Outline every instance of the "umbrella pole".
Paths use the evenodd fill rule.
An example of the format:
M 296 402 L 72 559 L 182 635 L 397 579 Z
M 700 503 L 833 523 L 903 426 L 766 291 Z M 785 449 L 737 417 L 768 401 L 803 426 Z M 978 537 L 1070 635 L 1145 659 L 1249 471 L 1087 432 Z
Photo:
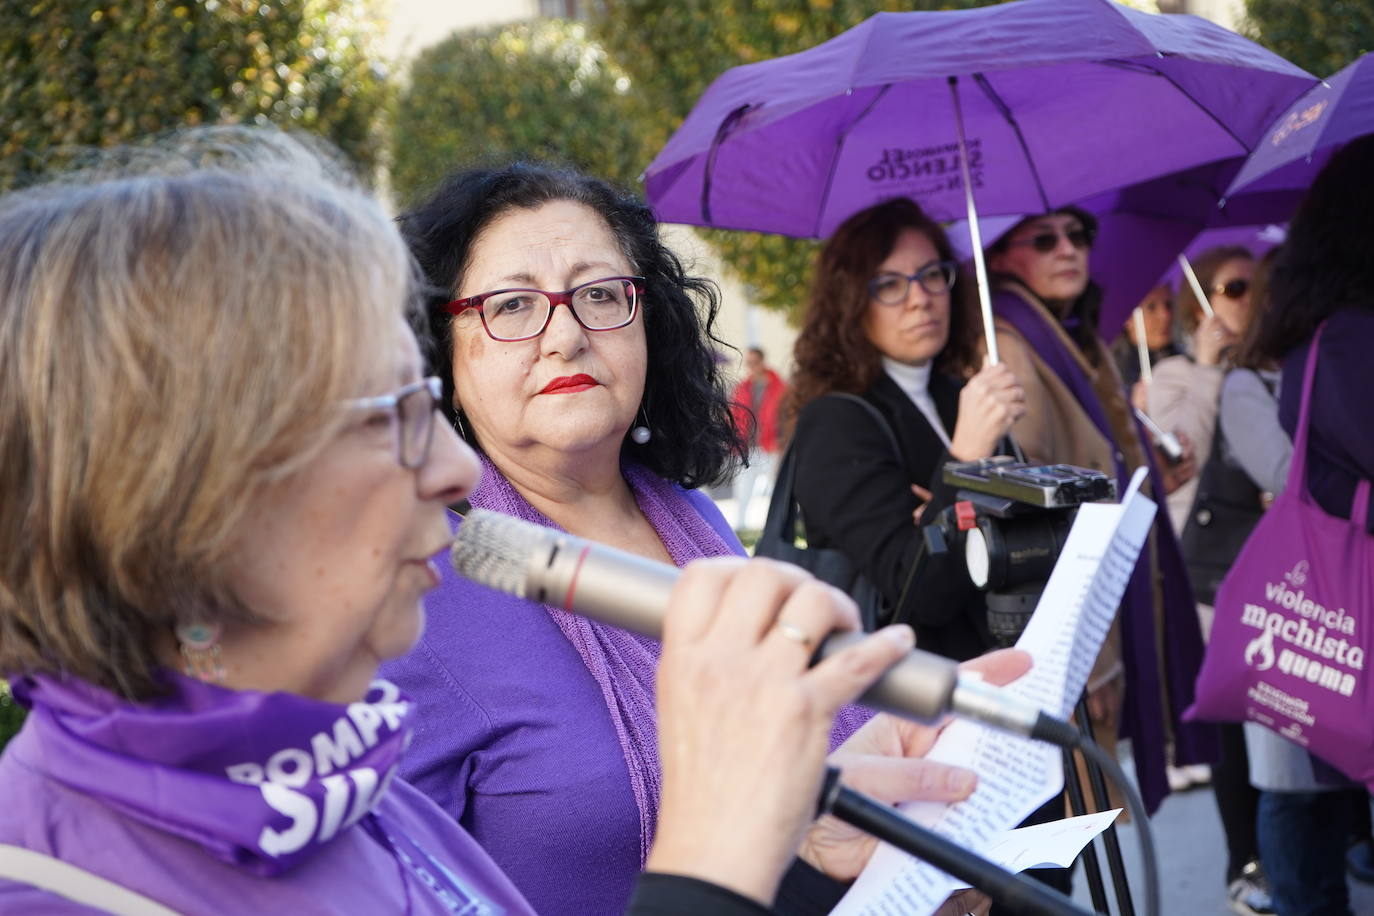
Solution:
M 1148 385 L 1152 383 L 1152 370 L 1146 338 L 1146 331 L 1143 310 L 1138 306 L 1134 312 L 1134 322 L 1137 352 L 1140 363 L 1140 377 Z
M 957 83 L 959 79 L 952 75 L 949 79 L 955 117 L 962 181 L 965 192 L 968 223 L 972 247 L 980 306 L 985 334 L 987 353 L 986 365 L 996 365 L 999 361 L 984 253 L 968 162 L 967 148 Z
M 1214 311 L 1210 304 L 1209 298 L 1203 289 L 1192 267 L 1185 254 L 1179 254 L 1178 260 L 1185 277 L 1196 297 L 1203 311 L 1208 318 L 1213 317 Z

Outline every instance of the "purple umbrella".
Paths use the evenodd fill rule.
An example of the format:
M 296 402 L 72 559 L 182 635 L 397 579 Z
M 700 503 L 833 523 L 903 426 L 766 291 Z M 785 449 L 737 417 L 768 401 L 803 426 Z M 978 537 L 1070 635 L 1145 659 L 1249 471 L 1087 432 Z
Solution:
M 848 215 L 893 196 L 910 196 L 936 219 L 974 218 L 972 194 L 985 214 L 1039 213 L 1102 192 L 1208 162 L 1247 154 L 1274 116 L 1315 81 L 1309 74 L 1235 33 L 1196 17 L 1146 14 L 1103 0 L 1021 0 L 972 10 L 878 14 L 836 38 L 798 54 L 731 69 L 715 81 L 645 173 L 647 194 L 661 220 L 809 237 L 825 237 Z
M 1212 245 L 1198 242 L 1230 232 L 1244 237 L 1266 224 L 1286 222 L 1302 197 L 1298 191 L 1254 192 L 1233 197 L 1222 206 L 1223 192 L 1240 168 L 1241 159 L 1200 166 L 1083 201 L 1079 204 L 1099 217 L 1100 231 L 1091 256 L 1090 271 L 1105 291 L 1098 329 L 1105 338 L 1114 338 L 1137 304 L 1156 286 L 1178 269 L 1177 257 L 1184 252 L 1191 258 Z
M 1349 141 L 1374 132 L 1374 54 L 1366 54 L 1299 98 L 1273 123 L 1230 186 L 1228 195 L 1292 189 L 1306 190 L 1334 152 Z

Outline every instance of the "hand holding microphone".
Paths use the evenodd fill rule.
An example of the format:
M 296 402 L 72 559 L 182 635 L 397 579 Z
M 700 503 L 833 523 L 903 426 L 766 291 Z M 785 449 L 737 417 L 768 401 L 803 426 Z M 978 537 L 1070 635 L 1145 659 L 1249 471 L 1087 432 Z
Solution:
M 858 627 L 857 608 L 845 595 L 796 568 L 773 561 L 724 557 L 695 562 L 685 569 L 668 602 L 657 681 L 660 753 L 663 776 L 658 836 L 647 863 L 649 870 L 691 874 L 724 885 L 770 906 L 780 878 L 814 815 L 835 714 L 912 646 L 913 634 L 905 625 L 886 628 L 809 668 L 813 641 L 832 630 Z
M 672 588 L 681 574 L 677 568 L 494 512 L 473 509 L 460 527 L 451 553 L 455 570 L 472 581 L 535 601 L 554 605 L 629 630 L 659 639 Z M 954 661 L 915 648 L 884 673 L 858 700 L 870 708 L 929 723 L 951 712 L 1009 731 L 1071 748 L 1081 740 L 1077 730 L 975 677 L 961 676 Z M 812 662 L 827 658 L 865 638 L 854 631 L 810 638 L 821 638 Z
M 770 905 L 785 865 L 795 852 L 836 880 L 852 880 L 874 850 L 871 832 L 928 857 L 944 869 L 980 886 L 982 881 L 1040 913 L 1075 912 L 1070 903 L 983 862 L 978 857 L 892 813 L 887 803 L 918 800 L 953 801 L 968 797 L 976 783 L 969 771 L 924 760 L 940 729 L 880 714 L 855 733 L 831 758 L 847 784 L 883 799 L 878 802 L 828 779 L 822 805 L 840 818 L 821 818 L 802 836 L 815 815 L 825 751 L 836 711 L 862 693 L 864 703 L 932 721 L 950 709 L 1011 730 L 1072 745 L 1079 741 L 1076 730 L 1012 699 L 996 687 L 1026 672 L 1029 656 L 1009 649 L 969 663 L 970 677 L 949 660 L 912 649 L 912 631 L 901 625 L 868 636 L 857 632 L 857 610 L 848 596 L 795 567 L 769 560 L 724 558 L 697 561 L 682 570 L 497 513 L 475 510 L 466 515 L 451 552 L 456 571 L 476 582 L 664 640 L 658 673 L 659 738 L 663 775 L 658 835 L 647 868 L 700 877 Z M 969 891 L 946 902 L 950 913 L 986 909 L 986 899 Z

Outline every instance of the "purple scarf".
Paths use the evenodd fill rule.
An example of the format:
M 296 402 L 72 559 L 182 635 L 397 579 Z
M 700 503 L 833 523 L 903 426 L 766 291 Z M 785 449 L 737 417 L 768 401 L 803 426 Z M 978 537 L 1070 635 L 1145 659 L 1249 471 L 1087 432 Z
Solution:
M 43 758 L 49 777 L 134 819 L 197 844 L 215 858 L 261 876 L 276 876 L 298 865 L 360 820 L 370 829 L 390 829 L 374 823 L 373 811 L 387 790 L 409 736 L 408 720 L 413 707 L 390 682 L 375 681 L 366 700 L 343 706 L 290 694 L 230 690 L 164 671 L 171 693 L 138 705 L 79 680 L 33 675 L 12 682 L 14 697 L 31 710 L 26 729 L 35 728 L 44 751 Z
M 641 868 L 646 861 L 654 833 L 661 790 L 661 772 L 658 754 L 655 697 L 655 675 L 660 647 L 656 641 L 546 605 L 547 611 L 576 651 L 597 683 L 616 732 L 629 775 L 632 792 L 640 814 Z M 739 546 L 728 543 L 692 506 L 681 489 L 637 464 L 625 463 L 621 470 L 642 513 L 653 527 L 677 567 L 699 558 L 739 554 Z M 562 530 L 525 500 L 486 456 L 479 453 L 484 466 L 481 482 L 470 498 L 472 506 L 499 512 L 552 528 Z
M 1123 651 L 1127 682 L 1123 714 L 1123 735 L 1131 737 L 1141 791 L 1148 810 L 1153 813 L 1168 791 L 1162 751 L 1166 743 L 1164 723 L 1155 708 L 1160 699 L 1166 699 L 1179 763 L 1217 758 L 1216 729 L 1183 722 L 1180 716 L 1193 702 L 1194 682 L 1201 665 L 1203 648 L 1190 582 L 1168 516 L 1160 512 L 1154 526 L 1154 543 L 1157 552 L 1167 646 L 1157 645 L 1154 607 L 1154 573 L 1147 549 L 1136 566 L 1123 597 Z M 1071 392 L 1098 431 L 1111 443 L 1118 489 L 1123 494 L 1133 470 L 1125 466 L 1105 410 L 1092 383 L 1043 312 L 1009 289 L 995 292 L 992 306 L 997 316 L 1010 323 Z M 1166 492 L 1149 448 L 1142 448 L 1147 460 L 1152 493 Z M 1136 434 L 1142 444 L 1149 441 L 1138 421 L 1134 421 Z M 1161 690 L 1161 669 L 1168 681 Z

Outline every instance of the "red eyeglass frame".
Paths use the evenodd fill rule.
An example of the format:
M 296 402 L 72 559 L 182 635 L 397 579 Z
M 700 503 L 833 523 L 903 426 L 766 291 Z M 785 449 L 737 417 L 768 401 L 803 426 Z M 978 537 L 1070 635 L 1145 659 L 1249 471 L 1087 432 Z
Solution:
M 634 276 L 613 276 L 589 281 L 564 291 L 550 291 L 533 288 L 505 288 L 481 293 L 451 301 L 443 306 L 444 310 L 455 317 L 470 309 L 476 309 L 481 319 L 484 330 L 492 339 L 505 342 L 515 342 L 539 337 L 547 328 L 552 319 L 554 308 L 560 305 L 567 306 L 575 321 L 585 330 L 591 332 L 615 330 L 627 326 L 633 322 L 638 312 L 640 301 L 645 294 L 645 278 Z M 483 305 L 487 299 L 505 293 L 514 292 L 538 293 L 549 299 L 550 307 L 543 326 L 533 334 L 517 338 L 501 338 L 494 335 L 487 323 Z M 606 328 L 591 328 L 585 324 L 572 305 L 572 295 L 585 287 L 615 280 L 630 282 L 634 298 L 629 316 L 624 323 Z

